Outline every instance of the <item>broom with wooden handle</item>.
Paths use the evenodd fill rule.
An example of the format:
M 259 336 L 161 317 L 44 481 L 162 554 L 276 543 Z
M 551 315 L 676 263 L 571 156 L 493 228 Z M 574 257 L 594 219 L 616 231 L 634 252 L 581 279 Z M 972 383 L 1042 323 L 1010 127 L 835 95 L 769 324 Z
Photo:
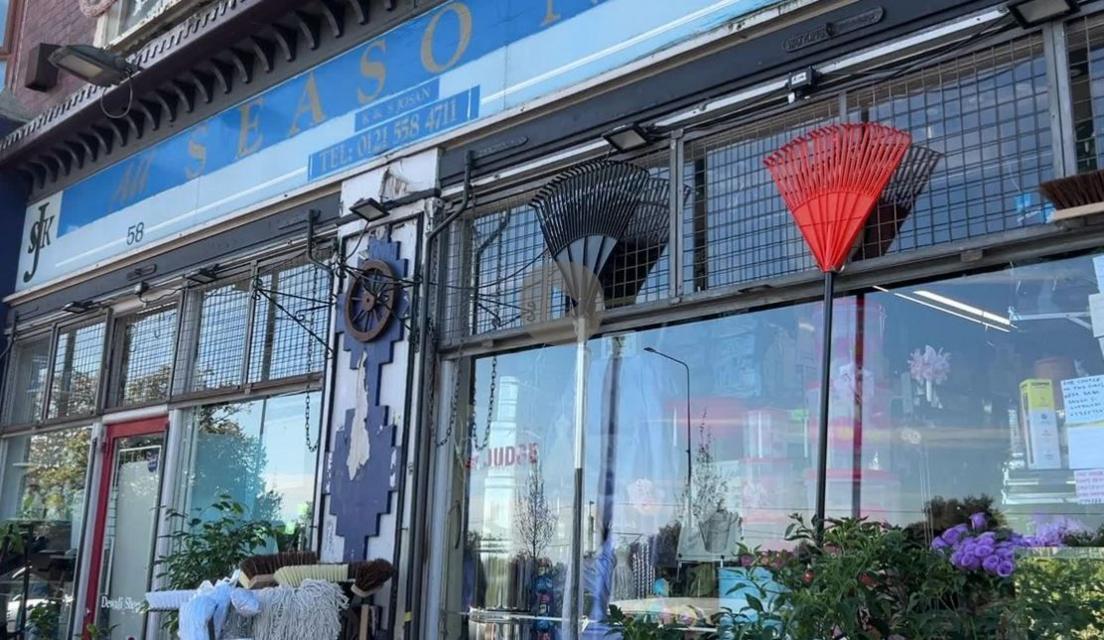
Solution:
M 766 158 L 765 163 L 783 199 L 824 275 L 824 317 L 820 403 L 815 526 L 818 540 L 822 539 L 826 512 L 826 494 L 829 408 L 831 375 L 832 311 L 836 273 L 842 269 L 867 221 L 909 148 L 912 139 L 909 134 L 884 125 L 872 123 L 848 123 L 825 126 L 791 141 Z

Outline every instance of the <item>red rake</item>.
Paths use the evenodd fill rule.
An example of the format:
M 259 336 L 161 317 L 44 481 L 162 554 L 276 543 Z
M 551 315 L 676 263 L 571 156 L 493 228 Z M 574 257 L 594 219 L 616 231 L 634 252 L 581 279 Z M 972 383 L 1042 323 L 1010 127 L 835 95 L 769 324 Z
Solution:
M 824 298 L 824 335 L 817 472 L 816 530 L 819 540 L 823 535 L 826 507 L 826 489 L 832 322 L 835 273 L 842 269 L 869 217 L 907 152 L 912 140 L 909 134 L 887 126 L 874 123 L 831 124 L 795 139 L 767 157 L 765 163 L 780 193 L 825 277 Z

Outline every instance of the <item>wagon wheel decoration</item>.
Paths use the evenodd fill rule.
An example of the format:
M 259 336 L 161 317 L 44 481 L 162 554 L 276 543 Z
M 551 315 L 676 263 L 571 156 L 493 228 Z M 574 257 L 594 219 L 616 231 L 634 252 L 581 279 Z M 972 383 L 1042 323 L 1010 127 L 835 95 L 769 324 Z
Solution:
M 370 260 L 362 264 L 360 271 L 347 290 L 344 308 L 347 331 L 359 342 L 370 342 L 379 336 L 388 326 L 394 315 L 399 289 L 393 270 L 386 262 L 379 260 Z

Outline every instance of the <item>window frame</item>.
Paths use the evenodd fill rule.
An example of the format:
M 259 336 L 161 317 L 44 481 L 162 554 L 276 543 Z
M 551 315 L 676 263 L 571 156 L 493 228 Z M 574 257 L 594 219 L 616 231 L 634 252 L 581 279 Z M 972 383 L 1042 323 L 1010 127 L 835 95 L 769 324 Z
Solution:
M 179 337 L 182 319 L 182 299 L 178 296 L 172 296 L 169 301 L 137 309 L 131 312 L 117 315 L 111 319 L 111 334 L 108 345 L 109 350 L 108 369 L 105 381 L 104 402 L 103 407 L 104 411 L 114 411 L 138 409 L 166 404 L 172 396 L 173 381 L 175 378 L 178 355 Z M 168 385 L 164 397 L 160 399 L 134 403 L 123 402 L 123 390 L 117 387 L 122 377 L 122 367 L 125 356 L 125 323 L 138 317 L 167 312 L 171 310 L 176 310 L 176 317 L 173 322 L 173 334 L 170 347 L 170 364 Z
M 154 0 L 158 5 L 162 5 L 160 9 L 151 10 L 151 14 L 142 19 L 132 27 L 123 32 L 118 32 L 117 27 L 124 0 L 118 0 L 103 14 L 97 18 L 95 30 L 94 43 L 97 46 L 122 51 L 128 50 L 138 46 L 151 37 L 161 28 L 171 27 L 194 9 L 203 4 L 204 0 Z
M 63 425 L 69 423 L 81 423 L 91 421 L 103 412 L 105 404 L 105 382 L 113 339 L 113 313 L 109 309 L 88 315 L 92 317 L 84 317 L 67 322 L 61 321 L 53 323 L 50 356 L 50 368 L 47 379 L 47 388 L 42 415 L 36 424 L 47 425 Z M 61 334 L 67 331 L 76 331 L 102 323 L 104 328 L 101 346 L 100 369 L 97 379 L 93 410 L 85 414 L 50 417 L 50 404 L 52 400 L 58 344 Z

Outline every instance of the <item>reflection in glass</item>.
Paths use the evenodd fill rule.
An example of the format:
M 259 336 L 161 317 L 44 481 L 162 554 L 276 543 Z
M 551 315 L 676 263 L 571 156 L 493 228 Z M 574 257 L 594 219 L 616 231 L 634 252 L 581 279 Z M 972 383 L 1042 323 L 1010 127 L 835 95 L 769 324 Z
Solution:
M 1104 358 L 1090 309 L 1101 291 L 1104 257 L 1086 256 L 872 293 L 847 299 L 836 319 L 837 369 L 853 374 L 832 390 L 833 429 L 829 501 L 834 515 L 858 514 L 901 525 L 938 526 L 925 508 L 933 499 L 958 500 L 988 496 L 1014 529 L 1029 535 L 1057 524 L 1094 529 L 1104 521 L 1104 507 L 1092 504 L 1086 483 L 1079 481 L 1077 471 L 1104 468 L 1104 413 Z
M 168 395 L 171 376 L 177 317 L 176 308 L 172 307 L 127 318 L 120 323 L 122 357 L 117 375 L 115 404 L 122 406 L 154 402 L 165 399 Z
M 65 329 L 58 332 L 51 383 L 48 417 L 53 418 L 88 415 L 96 411 L 104 345 L 105 324 L 101 322 L 93 325 Z
M 450 637 L 492 638 L 495 633 L 516 633 L 518 637 L 557 638 L 566 609 L 563 599 L 571 558 L 571 529 L 573 502 L 573 409 L 574 347 L 547 348 L 483 359 L 474 363 L 474 412 L 468 425 L 458 422 L 465 411 L 454 403 L 450 408 L 453 423 L 465 431 L 457 436 L 465 463 L 456 469 L 465 504 L 462 530 L 456 532 L 455 551 L 450 555 L 449 584 Z
M 284 523 L 290 527 L 302 524 L 304 535 L 312 520 L 316 465 L 321 415 L 321 397 L 318 392 L 239 403 L 203 406 L 191 410 L 190 432 L 183 455 L 185 472 L 181 476 L 182 512 L 197 514 L 226 494 L 246 507 L 253 519 Z
M 85 503 L 85 486 L 89 455 L 90 429 L 82 428 L 5 439 L 5 464 L 0 492 L 0 519 L 23 524 L 32 534 L 29 585 L 25 602 L 29 618 L 35 620 L 38 638 L 60 639 L 68 636 L 74 593 L 74 579 L 78 560 Z M 6 559 L 0 567 L 0 600 L 5 604 L 7 630 L 16 631 L 20 608 L 23 603 L 23 578 L 20 559 Z
M 584 612 L 591 621 L 604 621 L 611 604 L 630 614 L 666 614 L 686 616 L 704 630 L 723 608 L 742 608 L 732 592 L 740 577 L 738 565 L 741 547 L 788 548 L 784 535 L 791 513 L 810 514 L 814 487 L 815 426 L 808 417 L 815 414 L 818 358 L 813 304 L 603 338 L 592 342 L 594 357 L 588 376 L 587 480 L 584 502 L 589 516 L 583 551 Z
M 48 335 L 37 339 L 19 342 L 13 346 L 8 371 L 7 391 L 4 408 L 5 416 L 4 422 L 10 424 L 21 424 L 33 422 L 41 419 L 49 367 L 49 355 L 51 339 Z

